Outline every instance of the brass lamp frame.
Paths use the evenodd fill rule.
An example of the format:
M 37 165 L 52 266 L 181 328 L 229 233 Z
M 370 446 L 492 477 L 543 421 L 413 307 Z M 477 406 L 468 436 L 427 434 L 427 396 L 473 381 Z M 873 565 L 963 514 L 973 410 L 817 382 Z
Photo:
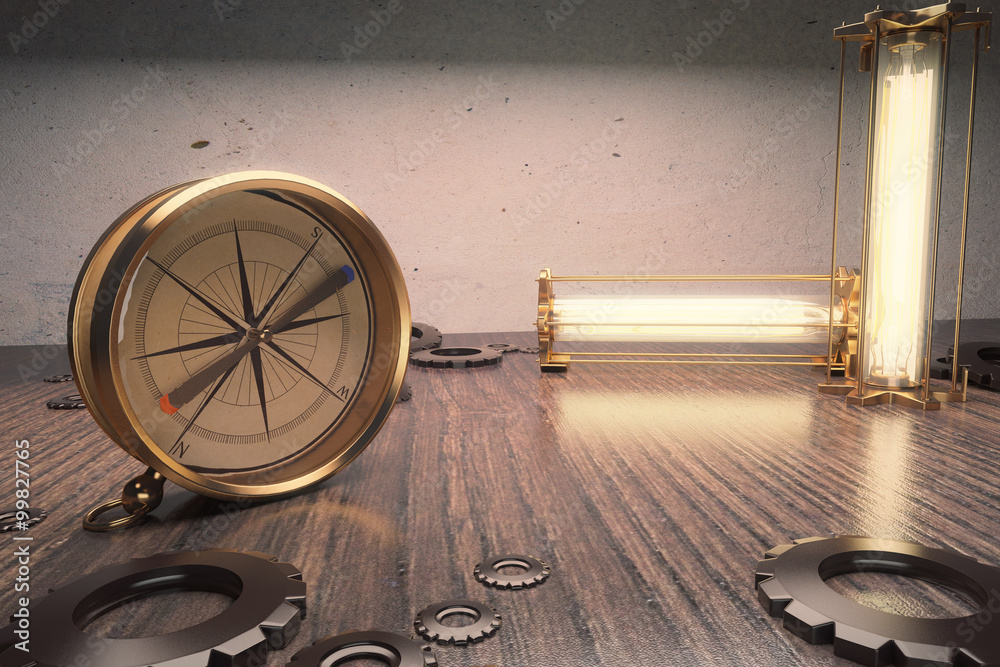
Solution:
M 567 370 L 569 363 L 591 363 L 733 365 L 757 366 L 770 365 L 826 367 L 829 373 L 845 373 L 854 368 L 854 361 L 849 352 L 856 347 L 847 345 L 847 339 L 854 339 L 857 323 L 856 309 L 859 284 L 856 273 L 841 267 L 830 275 L 662 275 L 554 276 L 548 268 L 542 270 L 538 278 L 539 288 L 538 313 L 536 321 L 540 367 L 543 372 L 561 372 Z M 554 282 L 797 282 L 801 281 L 829 282 L 831 286 L 831 318 L 828 323 L 811 325 L 794 325 L 830 329 L 829 341 L 835 340 L 834 330 L 840 331 L 836 359 L 821 355 L 793 354 L 713 353 L 557 351 L 553 348 L 556 341 L 555 327 L 560 323 L 554 319 L 555 305 Z M 833 304 L 837 298 L 843 299 L 842 321 L 833 322 Z M 727 325 L 716 323 L 690 322 L 671 326 L 746 326 L 742 323 Z M 789 327 L 787 323 L 754 323 L 755 327 Z M 604 326 L 623 326 L 622 323 L 595 323 L 588 325 L 597 328 Z M 649 323 L 635 322 L 628 326 L 641 326 Z
M 878 76 L 878 42 L 883 37 L 896 34 L 929 30 L 942 33 L 944 39 L 943 98 L 946 107 L 952 34 L 959 31 L 974 30 L 963 208 L 961 231 L 954 341 L 955 350 L 959 346 L 971 173 L 973 131 L 980 36 L 981 31 L 985 33 L 984 52 L 990 48 L 991 12 L 966 12 L 964 3 L 948 3 L 911 11 L 879 10 L 866 14 L 863 22 L 842 26 L 834 30 L 834 38 L 841 41 L 840 77 L 835 178 L 832 267 L 836 265 L 837 232 L 838 228 L 846 46 L 849 41 L 860 42 L 859 71 L 871 72 L 865 189 L 859 319 L 856 339 L 839 343 L 852 347 L 851 356 L 859 361 L 866 353 L 864 312 L 869 268 L 872 189 L 870 179 L 873 170 Z M 938 149 L 938 170 L 928 293 L 929 314 L 926 333 L 924 373 L 920 385 L 910 388 L 894 388 L 866 385 L 858 368 L 849 371 L 841 381 L 832 379 L 832 365 L 828 366 L 826 381 L 819 385 L 819 391 L 825 393 L 846 394 L 848 403 L 860 405 L 895 403 L 925 410 L 939 409 L 941 402 L 966 401 L 968 376 L 967 369 L 960 375 L 957 354 L 953 360 L 950 390 L 932 391 L 930 385 L 931 354 L 935 283 L 938 246 L 945 133 L 941 131 Z M 835 344 L 831 335 L 828 358 L 833 364 Z M 945 109 L 941 110 L 941 127 L 945 127 Z M 831 307 L 834 299 L 834 285 L 831 283 Z

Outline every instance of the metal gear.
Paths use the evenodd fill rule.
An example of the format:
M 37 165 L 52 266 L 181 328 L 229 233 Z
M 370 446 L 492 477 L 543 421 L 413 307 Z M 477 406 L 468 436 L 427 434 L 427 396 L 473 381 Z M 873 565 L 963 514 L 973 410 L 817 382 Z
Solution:
M 986 565 L 959 553 L 902 541 L 854 536 L 838 536 L 833 538 L 808 537 L 771 549 L 757 566 L 755 581 L 759 601 L 771 616 L 782 616 L 784 628 L 811 644 L 834 643 L 834 655 L 871 667 L 891 665 L 901 667 L 1000 666 L 1000 633 L 982 632 L 984 612 L 992 618 L 1000 606 L 1000 568 Z M 843 597 L 824 583 L 833 576 L 859 571 L 899 574 L 927 580 L 963 593 L 980 606 L 980 611 L 961 618 L 915 618 L 880 611 Z
M 304 648 L 293 655 L 285 667 L 323 667 L 327 665 L 338 665 L 351 659 L 368 657 L 383 660 L 391 667 L 436 667 L 438 663 L 429 645 L 418 643 L 406 637 L 388 632 L 374 630 L 361 632 L 350 632 L 320 640 L 310 647 Z
M 427 607 L 417 615 L 414 624 L 417 634 L 427 641 L 434 641 L 443 645 L 451 644 L 462 646 L 479 642 L 494 635 L 501 626 L 502 617 L 486 604 L 472 600 L 459 599 L 433 604 Z M 458 627 L 444 626 L 441 621 L 452 614 L 465 614 L 473 616 L 475 620 L 469 625 Z
M 409 401 L 412 397 L 412 389 L 409 383 L 403 383 L 402 385 L 396 401 L 397 403 Z
M 512 554 L 506 554 L 485 560 L 475 566 L 474 573 L 476 580 L 487 586 L 501 589 L 514 590 L 534 587 L 543 582 L 549 577 L 551 570 L 547 564 L 531 556 Z M 513 574 L 500 573 L 500 569 L 508 566 L 517 566 L 527 570 Z
M 442 342 L 442 335 L 438 329 L 430 325 L 418 322 L 411 322 L 411 330 L 410 353 L 439 347 Z
M 415 352 L 410 355 L 410 362 L 420 367 L 445 368 L 469 368 L 496 365 L 502 360 L 502 353 L 491 349 L 479 347 L 442 347 Z
M 994 342 L 975 341 L 963 343 L 959 345 L 958 362 L 960 367 L 968 367 L 968 378 L 969 382 L 989 389 L 1000 390 L 1000 343 Z M 940 379 L 950 380 L 952 375 L 951 371 L 954 358 L 954 347 L 949 345 L 947 358 L 938 358 L 931 366 L 931 376 Z
M 30 651 L 25 652 L 14 645 L 23 638 L 16 622 L 0 630 L 0 667 L 63 667 L 80 663 L 105 667 L 243 667 L 250 664 L 265 664 L 268 649 L 285 647 L 297 634 L 305 609 L 306 587 L 297 568 L 266 554 L 222 550 L 164 553 L 109 566 L 70 582 L 31 604 Z M 222 593 L 233 598 L 232 604 L 221 614 L 189 628 L 157 636 L 126 639 L 98 638 L 79 629 L 88 622 L 130 600 L 152 593 L 198 591 Z
M 0 533 L 10 532 L 24 530 L 40 523 L 49 515 L 48 511 L 36 508 L 30 508 L 26 510 L 11 510 L 0 512 Z M 27 518 L 19 520 L 18 517 L 19 512 L 24 512 Z
M 43 381 L 49 383 L 57 383 L 73 381 L 73 374 L 62 374 L 60 375 L 56 375 L 50 376 L 43 378 Z
M 512 344 L 506 343 L 490 343 L 486 347 L 503 353 L 520 352 L 520 347 Z
M 79 394 L 73 394 L 60 399 L 51 400 L 46 403 L 47 408 L 59 410 L 78 409 L 85 409 L 86 405 Z
M 520 350 L 521 352 L 529 354 L 535 354 L 535 355 L 539 354 L 540 350 L 538 347 L 522 347 Z

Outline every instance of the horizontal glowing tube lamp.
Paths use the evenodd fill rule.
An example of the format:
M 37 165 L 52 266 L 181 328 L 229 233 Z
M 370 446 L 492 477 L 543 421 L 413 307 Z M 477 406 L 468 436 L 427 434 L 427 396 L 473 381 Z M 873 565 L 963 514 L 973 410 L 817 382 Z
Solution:
M 553 276 L 549 268 L 540 271 L 537 326 L 541 369 L 546 372 L 565 371 L 570 363 L 633 363 L 827 366 L 833 372 L 848 370 L 843 360 L 831 363 L 821 347 L 811 354 L 702 353 L 622 351 L 620 346 L 605 352 L 603 343 L 679 343 L 822 344 L 825 348 L 831 339 L 840 343 L 856 325 L 857 277 L 841 268 L 835 276 L 823 275 L 659 276 Z M 816 282 L 835 284 L 834 300 L 826 296 L 764 296 L 590 295 L 555 295 L 556 282 L 629 284 L 647 282 Z M 558 343 L 582 343 L 579 350 L 556 349 Z
M 966 12 L 964 4 L 950 3 L 913 11 L 877 10 L 866 15 L 863 22 L 836 28 L 833 36 L 842 42 L 835 190 L 833 265 L 836 261 L 844 88 L 844 57 L 847 41 L 861 42 L 860 70 L 871 72 L 859 316 L 857 339 L 830 340 L 829 361 L 843 354 L 855 353 L 857 365 L 843 380 L 834 380 L 830 371 L 819 391 L 846 394 L 849 404 L 897 403 L 923 409 L 937 409 L 942 401 L 964 401 L 966 380 L 961 381 L 955 357 L 950 390 L 932 391 L 930 384 L 931 346 L 942 181 L 949 60 L 954 32 L 974 29 L 974 36 L 963 209 L 958 274 L 955 350 L 959 343 L 977 70 L 981 31 L 985 33 L 984 50 L 989 48 L 990 13 Z

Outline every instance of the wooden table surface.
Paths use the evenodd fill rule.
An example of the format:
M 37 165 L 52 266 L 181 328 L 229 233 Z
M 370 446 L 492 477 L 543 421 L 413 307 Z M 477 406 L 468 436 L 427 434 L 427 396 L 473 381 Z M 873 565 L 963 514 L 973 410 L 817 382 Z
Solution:
M 340 475 L 298 496 L 238 510 L 171 485 L 153 519 L 127 531 L 99 534 L 82 531 L 79 520 L 86 509 L 119 495 L 123 483 L 144 468 L 107 440 L 86 411 L 48 411 L 44 401 L 73 393 L 73 384 L 44 384 L 41 377 L 69 371 L 64 346 L 3 348 L 0 358 L 4 472 L 0 481 L 0 508 L 13 505 L 14 440 L 30 440 L 32 504 L 52 514 L 32 531 L 32 596 L 103 566 L 168 550 L 224 548 L 271 553 L 300 568 L 308 587 L 308 612 L 300 632 L 287 649 L 272 654 L 268 665 L 285 665 L 295 651 L 322 637 L 351 629 L 381 629 L 409 634 L 415 613 L 428 604 L 462 596 L 484 600 L 504 616 L 498 635 L 472 647 L 436 647 L 441 667 L 624 667 L 672 665 L 847 665 L 826 646 L 810 646 L 786 632 L 758 604 L 752 582 L 756 561 L 771 547 L 810 535 L 861 534 L 952 548 L 994 565 L 1000 564 L 1000 476 L 997 469 L 1000 393 L 970 386 L 968 402 L 925 413 L 895 406 L 849 407 L 842 397 L 817 394 L 818 371 L 799 368 L 609 366 L 571 367 L 567 374 L 540 374 L 536 355 L 510 353 L 499 366 L 463 370 L 409 369 L 413 399 L 398 405 L 372 446 Z M 90 630 L 106 636 L 144 636 L 184 627 L 224 609 L 225 598 L 209 593 L 178 593 L 132 603 L 98 621 Z M 965 602 L 938 589 L 887 575 L 859 574 L 830 581 L 842 594 L 897 613 L 957 613 Z M 493 591 L 474 581 L 473 568 L 483 557 L 506 552 L 531 553 L 552 565 L 551 579 L 531 591 Z M 0 600 L 2 614 L 15 609 L 13 541 L 6 534 Z M 445 344 L 536 343 L 530 334 L 446 335 Z M 1000 338 L 1000 321 L 963 323 L 963 340 Z M 936 347 L 946 347 L 946 324 L 937 333 Z

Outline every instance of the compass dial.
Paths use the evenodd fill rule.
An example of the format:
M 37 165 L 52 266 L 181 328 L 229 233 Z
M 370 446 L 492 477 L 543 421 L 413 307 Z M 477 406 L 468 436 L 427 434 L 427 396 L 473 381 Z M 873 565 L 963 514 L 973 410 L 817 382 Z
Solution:
M 283 494 L 330 476 L 360 453 L 384 421 L 401 385 L 409 336 L 409 311 L 401 274 L 388 246 L 370 221 L 347 201 L 320 185 L 284 174 L 249 172 L 188 184 L 161 192 L 134 207 L 109 229 L 86 262 L 71 305 L 71 354 L 84 398 L 99 424 L 127 451 L 171 479 L 201 493 L 221 497 Z

